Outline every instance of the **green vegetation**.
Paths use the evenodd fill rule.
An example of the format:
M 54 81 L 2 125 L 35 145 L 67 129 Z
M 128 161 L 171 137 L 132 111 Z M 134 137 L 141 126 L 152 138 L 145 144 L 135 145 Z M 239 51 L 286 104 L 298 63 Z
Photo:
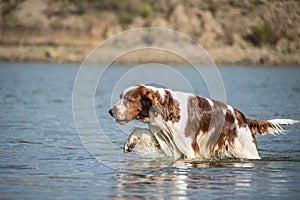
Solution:
M 251 4 L 255 5 L 256 6 L 264 5 L 264 2 L 260 0 L 251 0 Z
M 138 7 L 138 13 L 141 17 L 145 18 L 149 18 L 153 15 L 153 11 L 151 6 L 149 4 L 143 3 Z
M 50 47 L 56 48 L 60 45 L 58 43 L 54 42 L 49 42 L 46 44 Z
M 132 16 L 126 13 L 125 13 L 121 15 L 119 19 L 120 24 L 123 25 L 128 25 L 132 23 L 133 21 L 133 20 Z
M 77 1 L 78 2 L 80 0 L 60 0 L 63 1 L 64 4 L 67 4 L 72 3 Z
M 255 25 L 251 27 L 251 34 L 249 37 L 250 41 L 255 45 L 258 46 L 262 46 L 263 44 L 276 45 L 278 38 L 275 33 L 275 30 L 273 30 L 270 24 L 271 23 L 265 22 L 263 24 Z
M 13 18 L 13 14 L 17 9 L 19 4 L 25 0 L 18 0 L 14 1 L 6 0 L 2 0 L 4 1 L 0 1 L 0 4 L 2 4 L 0 8 L 1 8 L 1 14 L 4 19 L 9 19 Z
M 260 45 L 265 44 L 272 43 L 273 41 L 273 37 L 271 27 L 268 23 L 266 23 L 257 25 L 251 27 L 251 32 L 250 39 L 252 43 L 258 46 L 262 46 Z

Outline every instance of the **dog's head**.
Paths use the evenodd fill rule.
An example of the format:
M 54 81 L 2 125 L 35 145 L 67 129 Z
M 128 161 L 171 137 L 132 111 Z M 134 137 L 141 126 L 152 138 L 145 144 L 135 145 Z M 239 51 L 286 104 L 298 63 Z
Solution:
M 120 99 L 109 111 L 110 115 L 116 119 L 119 124 L 124 124 L 132 120 L 138 120 L 145 123 L 150 123 L 150 114 L 154 114 L 152 116 L 156 117 L 159 115 L 166 121 L 170 120 L 174 122 L 179 120 L 179 103 L 172 96 L 169 91 L 161 88 L 156 88 L 148 86 L 140 85 L 132 86 L 124 90 L 124 92 L 120 95 Z

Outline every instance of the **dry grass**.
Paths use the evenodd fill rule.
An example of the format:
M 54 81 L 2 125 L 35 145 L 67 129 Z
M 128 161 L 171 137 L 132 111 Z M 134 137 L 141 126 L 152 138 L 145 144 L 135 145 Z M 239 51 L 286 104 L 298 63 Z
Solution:
M 298 1 L 290 0 L 286 1 L 282 0 L 273 1 L 265 0 L 242 0 L 238 1 L 216 0 L 157 1 L 143 0 L 120 1 L 116 0 L 105 0 L 101 1 L 93 0 L 52 0 L 48 1 L 30 0 L 3 0 L 0 7 L 1 11 L 0 25 L 1 27 L 0 44 L 6 47 L 10 46 L 18 48 L 19 45 L 28 46 L 53 46 L 68 50 L 64 46 L 78 48 L 85 46 L 92 47 L 102 41 L 125 30 L 142 27 L 153 26 L 175 29 L 188 35 L 212 52 L 219 52 L 226 49 L 234 49 L 233 54 L 226 59 L 216 56 L 219 61 L 227 63 L 241 62 L 258 64 L 260 59 L 267 64 L 284 62 L 294 64 L 300 64 L 292 55 L 299 55 L 300 49 L 299 29 L 300 25 L 300 5 Z M 245 58 L 251 56 L 250 51 L 260 52 L 264 48 L 264 55 L 262 59 Z M 280 56 L 273 58 L 274 53 L 278 55 L 285 55 L 284 59 Z M 6 54 L 1 52 L 3 60 Z M 239 54 L 239 58 L 235 58 Z

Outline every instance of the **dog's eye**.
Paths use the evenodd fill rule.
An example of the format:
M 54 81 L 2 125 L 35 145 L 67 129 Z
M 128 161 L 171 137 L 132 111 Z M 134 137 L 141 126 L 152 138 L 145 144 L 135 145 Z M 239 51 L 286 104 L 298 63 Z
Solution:
M 135 102 L 131 99 L 127 97 L 125 97 L 124 100 L 126 102 L 132 103 Z

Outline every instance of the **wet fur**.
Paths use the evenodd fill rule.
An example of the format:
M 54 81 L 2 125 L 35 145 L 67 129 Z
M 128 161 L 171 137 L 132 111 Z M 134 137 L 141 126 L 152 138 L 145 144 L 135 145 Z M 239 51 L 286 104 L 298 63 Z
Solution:
M 264 121 L 259 121 L 246 118 L 244 114 L 238 110 L 230 106 L 218 101 L 196 96 L 192 94 L 166 89 L 152 87 L 141 85 L 130 87 L 124 91 L 119 102 L 110 109 L 110 114 L 121 124 L 134 120 L 138 120 L 148 124 L 149 128 L 146 135 L 152 134 L 152 137 L 138 137 L 136 132 L 130 136 L 125 145 L 124 149 L 128 151 L 133 149 L 137 146 L 143 145 L 160 149 L 167 155 L 176 158 L 221 158 L 225 157 L 236 158 L 260 159 L 257 149 L 255 134 L 271 134 L 282 131 L 280 124 L 292 124 L 299 121 L 280 119 Z

